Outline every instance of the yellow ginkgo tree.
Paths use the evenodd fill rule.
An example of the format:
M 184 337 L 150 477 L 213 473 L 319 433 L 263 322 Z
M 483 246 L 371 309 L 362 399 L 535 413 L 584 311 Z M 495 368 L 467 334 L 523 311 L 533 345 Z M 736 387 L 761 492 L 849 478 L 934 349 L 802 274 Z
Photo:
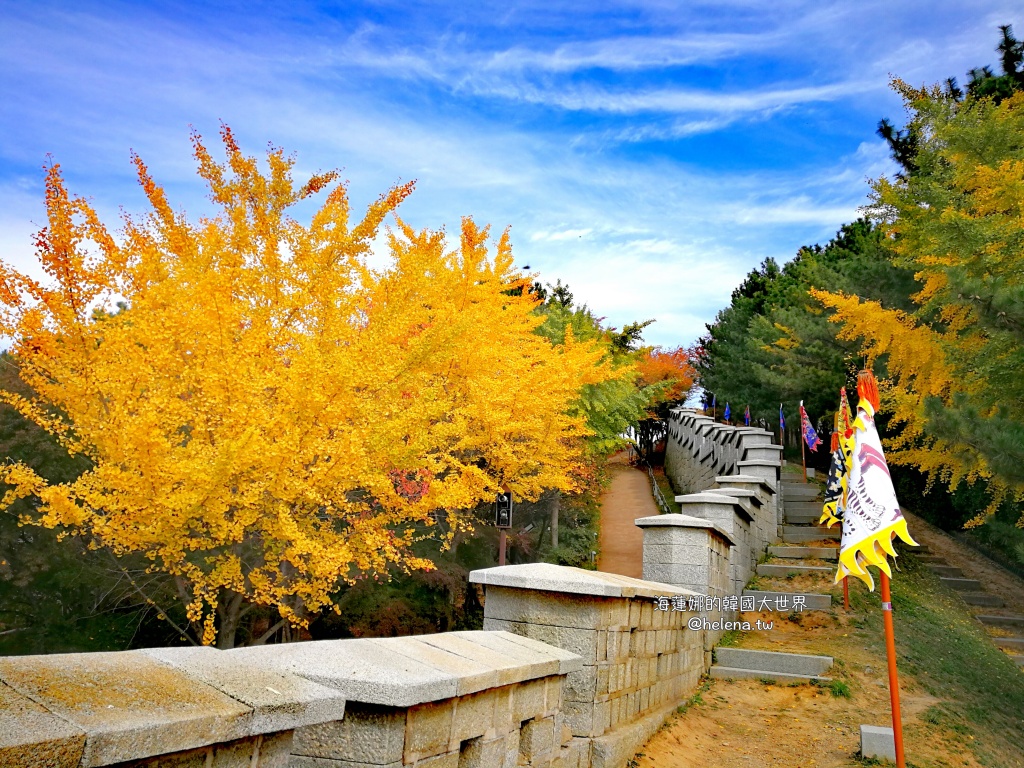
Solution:
M 413 185 L 393 187 L 353 223 L 345 187 L 329 172 L 298 186 L 292 177 L 293 160 L 272 148 L 263 166 L 240 150 L 229 128 L 222 129 L 227 162 L 216 162 L 197 134 L 192 138 L 200 175 L 208 186 L 217 213 L 193 220 L 174 210 L 140 158 L 134 164 L 153 211 L 143 217 L 128 217 L 115 238 L 86 201 L 68 194 L 57 165 L 49 168 L 46 186 L 48 225 L 37 235 L 37 254 L 49 280 L 37 281 L 0 262 L 3 333 L 13 340 L 12 355 L 35 397 L 0 391 L 0 398 L 56 436 L 69 452 L 86 456 L 90 468 L 72 482 L 52 485 L 20 463 L 3 466 L 4 506 L 19 498 L 33 499 L 36 512 L 23 522 L 61 527 L 117 554 L 144 553 L 153 569 L 173 576 L 190 622 L 203 642 L 232 646 L 245 605 L 269 605 L 291 624 L 304 625 L 341 584 L 397 568 L 431 568 L 410 549 L 442 513 L 457 528 L 460 515 L 507 485 L 518 497 L 532 499 L 548 488 L 569 490 L 584 458 L 585 416 L 575 407 L 581 387 L 634 373 L 603 362 L 602 347 L 568 337 L 559 345 L 534 332 L 539 323 L 529 277 L 514 268 L 507 232 L 490 253 L 488 230 L 464 219 L 459 246 L 451 248 L 442 232 L 416 231 L 398 219 L 388 234 L 392 259 L 386 269 L 367 266 L 371 243 Z M 324 195 L 307 225 L 292 216 L 297 202 Z

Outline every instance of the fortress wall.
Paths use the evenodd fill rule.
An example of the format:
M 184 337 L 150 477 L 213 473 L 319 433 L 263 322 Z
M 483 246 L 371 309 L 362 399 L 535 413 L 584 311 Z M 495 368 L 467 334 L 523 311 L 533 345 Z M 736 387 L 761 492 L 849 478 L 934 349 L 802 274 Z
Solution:
M 621 768 L 664 722 L 665 718 L 690 696 L 708 665 L 703 629 L 690 630 L 685 622 L 695 614 L 676 609 L 697 593 L 688 589 L 610 574 L 540 563 L 492 568 L 472 572 L 469 580 L 485 585 L 485 630 L 506 631 L 568 650 L 582 658 L 581 668 L 567 675 L 563 694 L 564 720 L 581 755 L 580 768 Z
M 126 768 L 400 768 L 497 768 L 517 766 L 580 768 L 586 744 L 574 743 L 561 712 L 565 676 L 582 668 L 581 658 L 562 649 L 503 632 L 456 632 L 418 637 L 310 642 L 222 651 L 210 648 L 178 648 L 123 652 L 0 658 L 0 768 L 72 768 L 95 766 Z

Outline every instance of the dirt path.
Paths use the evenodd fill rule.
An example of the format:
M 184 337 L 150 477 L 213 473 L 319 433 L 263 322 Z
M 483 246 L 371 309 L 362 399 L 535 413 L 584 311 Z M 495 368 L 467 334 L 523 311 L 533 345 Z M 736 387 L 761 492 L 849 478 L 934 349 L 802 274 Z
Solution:
M 634 523 L 635 519 L 659 514 L 658 508 L 652 497 L 649 478 L 645 471 L 629 466 L 626 452 L 621 452 L 610 459 L 608 465 L 611 482 L 601 498 L 600 544 L 601 554 L 598 560 L 598 570 L 638 578 L 642 577 L 642 532 Z

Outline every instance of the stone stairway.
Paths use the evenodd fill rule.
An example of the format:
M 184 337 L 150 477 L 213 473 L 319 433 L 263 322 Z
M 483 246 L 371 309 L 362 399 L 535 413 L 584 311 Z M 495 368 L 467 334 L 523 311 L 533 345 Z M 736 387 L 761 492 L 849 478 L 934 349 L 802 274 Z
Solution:
M 925 551 L 917 550 L 919 558 L 924 561 L 929 569 L 936 574 L 943 585 L 956 591 L 968 605 L 989 609 L 1000 609 L 1006 604 L 1003 598 L 985 591 L 980 580 L 965 577 L 961 568 L 946 564 L 942 557 L 932 554 L 925 548 L 921 548 Z M 976 616 L 990 634 L 994 643 L 1001 648 L 1015 661 L 1018 666 L 1024 669 L 1024 616 L 1008 614 L 980 614 Z
M 783 505 L 782 543 L 769 547 L 770 562 L 761 563 L 756 566 L 757 575 L 775 579 L 806 575 L 818 575 L 831 576 L 835 571 L 833 563 L 837 560 L 839 532 L 818 525 L 822 504 L 819 487 L 812 483 L 804 483 L 801 479 L 784 474 L 781 481 Z M 788 591 L 744 590 L 744 595 L 754 595 L 759 601 L 763 598 L 775 599 L 803 595 L 805 602 L 805 610 L 830 610 L 832 597 L 827 594 Z
M 747 678 L 760 679 L 770 679 L 776 682 L 830 682 L 831 678 L 822 675 L 831 668 L 833 661 L 832 657 L 752 650 L 718 646 L 715 650 L 715 662 L 708 671 L 712 678 L 733 679 Z

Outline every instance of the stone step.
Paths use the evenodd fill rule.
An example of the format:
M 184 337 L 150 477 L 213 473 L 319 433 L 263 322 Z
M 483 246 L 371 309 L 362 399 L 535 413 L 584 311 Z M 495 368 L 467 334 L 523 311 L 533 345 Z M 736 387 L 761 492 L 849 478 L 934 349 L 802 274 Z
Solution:
M 817 542 L 824 539 L 839 540 L 840 536 L 839 532 L 829 535 L 822 535 L 821 533 L 813 532 L 789 533 L 784 533 L 781 541 L 785 544 L 804 544 L 810 542 Z
M 772 680 L 778 683 L 807 682 L 814 682 L 827 683 L 831 682 L 831 678 L 817 675 L 804 675 L 788 673 L 769 672 L 740 668 L 736 668 L 713 665 L 709 670 L 709 677 L 723 679 L 757 679 Z
M 1011 660 L 1012 660 L 1020 667 L 1024 670 L 1024 654 L 1007 654 Z
M 919 545 L 913 549 L 914 552 L 921 555 L 930 555 L 931 553 L 930 547 L 926 545 Z
M 825 574 L 830 575 L 834 573 L 835 568 L 828 566 L 819 566 L 792 564 L 773 564 L 763 563 L 757 565 L 756 572 L 758 575 L 778 577 L 785 577 L 791 574 L 799 575 L 814 574 Z
M 996 645 L 1001 648 L 1024 652 L 1024 637 L 996 637 L 992 638 Z
M 787 499 L 784 506 L 786 516 L 794 514 L 799 515 L 814 515 L 816 519 L 821 517 L 823 509 L 823 501 L 792 501 Z
M 943 585 L 960 592 L 981 592 L 983 588 L 981 582 L 975 579 L 963 578 L 951 578 L 940 576 L 940 581 Z
M 935 555 L 917 553 L 916 551 L 912 550 L 919 558 L 922 562 L 930 564 L 945 564 L 945 558 Z
M 785 523 L 789 525 L 817 525 L 821 517 L 821 510 L 819 509 L 817 513 L 794 513 L 787 510 L 784 514 Z
M 814 534 L 821 538 L 830 538 L 839 540 L 842 535 L 838 527 L 828 528 L 824 526 L 810 525 L 784 525 L 782 528 L 783 535 L 798 534 Z
M 816 676 L 827 672 L 833 664 L 833 657 L 767 651 L 743 649 L 732 647 L 719 647 L 714 650 L 715 663 L 723 667 L 755 670 L 763 674 L 793 674 L 807 676 Z
M 941 577 L 952 578 L 963 578 L 963 573 L 960 568 L 951 566 L 928 563 L 928 569 Z
M 838 558 L 838 547 L 812 547 L 790 546 L 770 546 L 768 549 L 769 554 L 775 557 L 792 559 L 813 558 L 836 561 Z
M 1005 601 L 1000 597 L 983 592 L 964 592 L 959 595 L 967 604 L 988 607 L 1001 607 L 1005 605 Z
M 785 503 L 796 503 L 812 501 L 820 496 L 820 491 L 817 486 L 783 486 L 783 496 Z
M 984 615 L 978 615 L 976 618 L 983 623 L 988 625 L 1004 627 L 1024 627 L 1024 616 L 1006 616 Z
M 788 607 L 777 612 L 788 614 L 792 609 L 794 595 L 799 595 L 803 597 L 805 610 L 829 610 L 831 606 L 831 595 L 814 593 L 749 590 L 744 590 L 742 594 L 746 596 L 754 596 L 756 604 L 755 610 L 759 609 L 763 600 L 769 600 L 769 606 L 777 606 L 777 600 L 782 596 L 786 601 Z

